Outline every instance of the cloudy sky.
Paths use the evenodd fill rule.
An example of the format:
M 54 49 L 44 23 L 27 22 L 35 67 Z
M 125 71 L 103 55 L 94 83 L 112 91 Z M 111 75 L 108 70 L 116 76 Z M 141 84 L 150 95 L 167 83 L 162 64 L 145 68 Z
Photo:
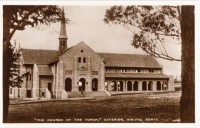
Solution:
M 104 23 L 103 20 L 106 10 L 110 8 L 110 6 L 65 6 L 65 16 L 72 21 L 67 25 L 68 47 L 75 45 L 80 42 L 83 41 L 91 47 L 94 51 L 99 52 L 120 53 L 143 54 L 147 54 L 139 49 L 135 49 L 132 45 L 131 47 L 132 34 L 130 31 L 119 25 L 114 25 L 110 26 Z M 51 24 L 51 26 L 47 26 L 43 25 L 36 28 L 27 27 L 26 30 L 16 32 L 12 40 L 20 44 L 21 48 L 40 49 L 49 49 L 58 50 L 58 38 L 60 27 L 60 23 L 55 24 Z M 179 62 L 163 60 L 164 59 L 157 59 L 162 66 L 163 64 L 165 74 L 177 76 L 179 77 L 181 73 L 181 63 Z M 173 43 L 169 43 L 167 49 L 171 55 L 175 56 L 175 57 L 179 58 L 181 54 L 180 45 L 174 45 Z

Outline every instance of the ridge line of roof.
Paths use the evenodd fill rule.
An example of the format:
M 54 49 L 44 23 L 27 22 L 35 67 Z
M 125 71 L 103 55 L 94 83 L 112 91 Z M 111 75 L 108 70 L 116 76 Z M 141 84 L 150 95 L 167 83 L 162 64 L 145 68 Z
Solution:
M 95 52 L 98 54 L 112 54 L 125 55 L 134 55 L 147 56 L 151 56 L 153 55 L 148 55 L 140 54 L 136 54 L 132 53 L 134 54 L 124 53 L 109 53 L 105 52 L 107 53 L 99 52 Z
M 48 51 L 59 51 L 57 50 L 44 49 L 33 49 L 23 48 L 19 49 L 22 50 L 33 50 L 37 51 L 35 50 Z

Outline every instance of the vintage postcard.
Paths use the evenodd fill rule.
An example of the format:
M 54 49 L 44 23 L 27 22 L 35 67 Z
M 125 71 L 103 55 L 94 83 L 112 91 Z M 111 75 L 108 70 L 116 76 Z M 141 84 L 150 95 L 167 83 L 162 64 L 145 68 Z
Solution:
M 199 97 L 194 93 L 198 88 L 195 82 L 195 61 L 199 61 L 197 58 L 198 51 L 194 51 L 196 46 L 195 39 L 198 18 L 197 0 L 190 3 L 177 1 L 173 3 L 170 1 L 163 2 L 149 1 L 98 1 L 94 2 L 88 1 L 46 1 L 40 2 L 36 1 L 28 2 L 17 1 L 13 2 L 5 1 L 1 4 L 2 16 L 2 56 L 3 60 L 2 67 L 2 127 L 14 127 L 14 124 L 27 126 L 40 124 L 45 127 L 53 126 L 60 127 L 66 126 L 73 127 L 87 127 L 92 125 L 94 127 L 123 127 L 127 126 L 146 127 L 160 127 L 167 126 L 182 127 L 184 123 L 189 123 L 192 127 L 196 127 L 199 122 L 196 114 L 198 112 L 196 99 Z

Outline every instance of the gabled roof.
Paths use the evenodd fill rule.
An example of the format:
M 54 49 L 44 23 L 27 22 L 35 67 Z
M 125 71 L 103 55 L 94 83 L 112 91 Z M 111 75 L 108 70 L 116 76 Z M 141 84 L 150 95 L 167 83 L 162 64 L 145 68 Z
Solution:
M 157 68 L 161 69 L 162 67 L 156 60 L 153 56 L 148 55 L 130 54 L 126 54 L 108 53 L 96 53 L 103 59 L 105 63 L 105 66 L 110 67 L 126 67 L 145 68 Z M 55 62 L 59 60 L 59 57 L 66 53 L 76 45 L 65 50 L 61 53 L 59 51 L 55 50 L 45 50 L 27 49 L 23 49 L 21 50 L 24 63 L 25 64 L 50 64 Z M 79 44 L 83 43 L 85 42 L 81 42 Z
M 49 66 L 47 65 L 37 65 L 38 69 L 38 75 L 53 75 L 53 74 Z
M 163 74 L 149 73 L 105 73 L 105 77 L 108 78 L 157 78 L 168 79 L 169 77 Z
M 68 50 L 72 48 L 71 46 L 70 48 L 69 48 L 65 50 L 61 53 L 57 50 L 43 50 L 39 49 L 41 50 L 33 49 L 21 49 L 22 56 L 23 58 L 24 64 L 49 64 L 55 62 L 59 60 L 59 56 L 63 54 L 68 51 Z
M 130 54 L 125 54 L 109 53 L 99 53 L 100 56 L 104 59 L 105 65 L 105 66 L 110 67 L 129 67 L 146 68 L 162 68 L 160 64 L 156 61 L 154 57 L 149 55 Z
M 24 63 L 25 64 L 48 64 L 53 60 L 57 58 L 58 58 L 59 54 L 59 52 L 55 50 L 44 50 L 28 49 L 23 49 L 21 50 Z

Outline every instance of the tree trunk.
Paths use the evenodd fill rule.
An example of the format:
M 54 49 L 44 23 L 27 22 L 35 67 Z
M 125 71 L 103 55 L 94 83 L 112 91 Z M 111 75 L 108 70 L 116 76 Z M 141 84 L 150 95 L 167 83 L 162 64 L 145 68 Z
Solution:
M 7 38 L 10 32 L 10 28 L 11 14 L 11 10 L 8 8 L 4 6 L 3 7 L 3 122 L 6 123 L 7 121 L 8 115 L 9 99 L 9 82 L 10 66 L 10 59 L 9 46 L 10 42 Z
M 195 27 L 194 20 L 194 6 L 182 6 L 181 9 L 181 15 L 182 19 L 181 24 L 181 28 L 182 48 L 182 94 L 180 103 L 181 107 L 180 108 L 181 122 L 186 123 L 194 123 L 195 121 L 195 75 L 195 64 L 194 66 L 195 47 L 194 38 L 195 40 L 194 25 Z

